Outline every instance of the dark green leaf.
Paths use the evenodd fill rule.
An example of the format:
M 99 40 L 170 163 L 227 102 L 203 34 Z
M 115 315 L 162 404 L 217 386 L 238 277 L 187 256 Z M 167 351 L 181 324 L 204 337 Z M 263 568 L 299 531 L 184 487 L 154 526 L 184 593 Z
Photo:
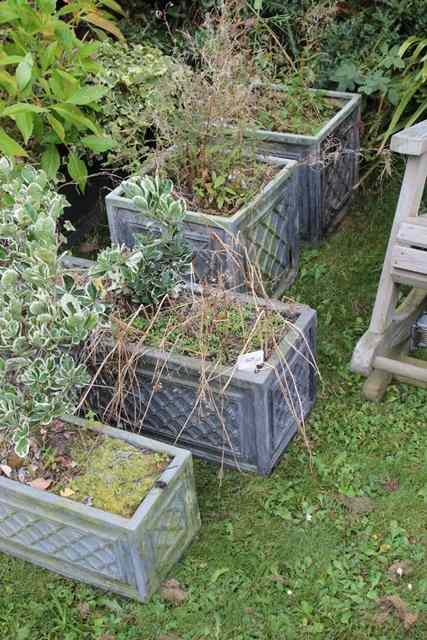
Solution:
M 103 136 L 89 135 L 84 137 L 83 137 L 81 141 L 83 145 L 97 153 L 102 153 L 114 147 L 115 146 L 115 142 L 111 136 Z
M 61 160 L 59 153 L 55 145 L 49 145 L 43 153 L 41 159 L 41 167 L 47 174 L 51 178 L 55 177 L 59 169 Z
M 83 160 L 82 160 L 74 153 L 70 153 L 67 164 L 67 168 L 69 173 L 71 177 L 77 184 L 82 192 L 84 191 L 86 185 L 88 173 L 87 172 L 87 168 Z

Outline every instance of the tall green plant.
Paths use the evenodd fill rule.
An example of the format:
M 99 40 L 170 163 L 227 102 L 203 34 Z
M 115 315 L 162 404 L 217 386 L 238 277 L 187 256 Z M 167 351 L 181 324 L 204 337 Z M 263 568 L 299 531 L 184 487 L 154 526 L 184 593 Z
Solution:
M 31 433 L 43 425 L 49 425 L 54 419 L 75 409 L 76 389 L 88 381 L 85 368 L 74 360 L 73 352 L 97 324 L 102 308 L 96 301 L 95 289 L 82 290 L 75 286 L 73 281 L 64 274 L 58 250 L 60 239 L 56 230 L 57 222 L 67 201 L 51 188 L 46 174 L 29 166 L 17 170 L 3 157 L 0 161 L 0 428 L 10 434 L 18 456 L 25 456 L 28 452 Z
M 388 128 L 382 140 L 382 148 L 384 146 L 392 134 L 400 127 L 409 127 L 418 121 L 427 109 L 427 38 L 416 37 L 414 36 L 407 39 L 402 45 L 399 50 L 399 54 L 406 62 L 403 74 L 402 73 L 401 82 L 403 86 L 403 92 L 399 101 L 394 111 Z M 408 106 L 409 108 L 412 102 L 414 106 L 412 113 L 408 114 Z M 410 54 L 405 58 L 403 57 L 407 54 Z
M 92 14 L 80 0 L 70 2 L 62 9 L 57 10 L 55 0 L 39 0 L 32 4 L 25 0 L 4 0 L 0 6 L 0 152 L 9 157 L 19 156 L 37 159 L 41 156 L 41 166 L 48 176 L 54 176 L 65 160 L 70 175 L 83 191 L 87 177 L 87 169 L 82 156 L 88 150 L 96 152 L 106 151 L 112 144 L 111 138 L 102 134 L 96 119 L 96 109 L 108 89 L 86 83 L 90 74 L 98 72 L 102 69 L 95 61 L 99 42 L 82 40 L 77 36 L 74 26 Z M 64 15 L 69 18 L 69 23 L 63 19 Z

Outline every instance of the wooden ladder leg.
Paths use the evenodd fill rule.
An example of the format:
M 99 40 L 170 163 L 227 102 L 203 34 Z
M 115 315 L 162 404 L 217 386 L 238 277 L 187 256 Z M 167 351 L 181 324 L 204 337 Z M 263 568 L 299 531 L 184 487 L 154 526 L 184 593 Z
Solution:
M 374 333 L 383 333 L 389 325 L 396 308 L 398 289 L 391 277 L 392 263 L 392 253 L 399 227 L 402 222 L 408 218 L 417 216 L 423 195 L 427 172 L 427 154 L 417 157 L 409 157 L 407 164 L 393 224 L 388 245 L 370 325 L 369 330 Z

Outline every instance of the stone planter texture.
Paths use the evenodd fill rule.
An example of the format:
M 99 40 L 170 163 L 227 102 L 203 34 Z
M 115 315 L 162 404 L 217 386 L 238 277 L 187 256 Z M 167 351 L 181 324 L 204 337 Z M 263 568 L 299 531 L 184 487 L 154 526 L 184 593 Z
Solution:
M 91 428 L 140 447 L 168 454 L 172 460 L 161 476 L 162 488 L 153 487 L 133 516 L 128 519 L 0 477 L 0 551 L 18 557 L 70 578 L 145 602 L 158 587 L 161 581 L 177 561 L 199 529 L 200 521 L 194 485 L 191 454 L 186 451 L 117 429 L 100 425 Z M 72 417 L 68 422 L 82 426 L 86 422 Z
M 358 94 L 317 90 L 312 91 L 327 97 L 336 102 L 340 109 L 316 135 L 302 135 L 259 130 L 255 134 L 259 141 L 257 146 L 260 152 L 282 158 L 292 158 L 299 162 L 297 196 L 300 221 L 300 238 L 311 243 L 317 243 L 340 222 L 351 199 L 353 187 L 358 183 L 359 154 L 360 146 L 359 138 L 361 98 Z M 277 90 L 286 90 L 278 85 Z
M 123 392 L 119 406 L 112 400 L 117 379 L 117 370 L 114 358 L 109 359 L 103 368 L 88 398 L 90 406 L 98 415 L 116 419 L 118 426 L 139 431 L 164 441 L 176 443 L 189 449 L 196 456 L 234 468 L 265 474 L 270 473 L 298 429 L 300 419 L 307 416 L 315 401 L 315 370 L 313 364 L 316 334 L 316 312 L 306 306 L 265 300 L 258 303 L 262 306 L 271 305 L 278 310 L 298 313 L 295 329 L 291 329 L 281 342 L 277 351 L 258 373 L 249 372 L 230 367 L 215 367 L 195 358 L 166 353 L 156 349 L 129 344 L 125 345 L 126 357 L 133 356 L 134 365 L 123 383 Z M 202 371 L 209 380 L 205 401 L 198 402 Z M 99 350 L 94 363 L 98 367 L 113 345 L 109 344 Z M 235 294 L 236 298 L 246 302 L 254 302 L 247 296 Z
M 209 215 L 198 212 L 187 212 L 185 223 L 185 235 L 194 250 L 194 271 L 199 282 L 214 284 L 221 281 L 229 288 L 244 290 L 246 279 L 247 261 L 259 267 L 266 289 L 270 295 L 278 296 L 292 284 L 297 274 L 299 254 L 298 226 L 299 222 L 296 204 L 296 162 L 277 158 L 269 161 L 280 166 L 280 170 L 266 187 L 251 201 L 230 217 Z M 127 198 L 123 197 L 120 185 L 105 198 L 112 242 L 133 247 L 135 233 L 147 232 L 147 220 Z

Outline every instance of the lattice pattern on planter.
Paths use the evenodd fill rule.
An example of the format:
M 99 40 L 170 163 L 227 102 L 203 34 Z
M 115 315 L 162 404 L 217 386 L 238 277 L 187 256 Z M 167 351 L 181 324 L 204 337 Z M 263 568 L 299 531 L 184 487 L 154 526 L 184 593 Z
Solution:
M 202 401 L 197 407 L 198 386 L 188 387 L 169 382 L 167 372 L 162 376 L 158 391 L 153 392 L 153 378 L 138 371 L 136 380 L 126 380 L 126 390 L 120 410 L 122 419 L 140 427 L 143 434 L 155 433 L 156 436 L 162 436 L 169 441 L 174 441 L 179 436 L 177 444 L 183 446 L 187 443 L 203 442 L 206 446 L 225 454 L 238 456 L 241 452 L 241 437 L 239 426 L 242 422 L 242 406 L 238 395 L 228 396 L 224 403 L 218 395 L 214 396 L 215 404 Z M 97 382 L 97 387 L 88 398 L 98 413 L 105 411 L 113 396 L 115 383 L 118 379 L 114 375 L 114 364 L 108 373 L 104 369 Z M 225 433 L 222 423 L 227 425 Z
M 322 165 L 321 176 L 322 210 L 322 233 L 333 227 L 334 222 L 346 203 L 351 197 L 353 187 L 356 181 L 358 162 L 358 129 L 354 121 L 354 115 L 344 121 L 335 131 L 333 135 L 324 140 L 321 147 L 321 161 Z
M 248 223 L 244 236 L 249 258 L 252 263 L 258 265 L 264 278 L 270 283 L 273 290 L 282 277 L 297 268 L 298 249 L 296 245 L 298 237 L 298 218 L 295 214 L 294 204 L 287 190 L 273 208 L 262 217 Z
M 73 527 L 62 524 L 46 518 L 31 514 L 27 511 L 22 511 L 0 502 L 0 538 L 11 538 L 14 542 L 36 551 L 44 553 L 97 572 L 118 580 L 124 580 L 121 569 L 116 560 L 113 548 L 114 542 Z
M 281 443 L 287 436 L 296 433 L 298 423 L 301 419 L 301 414 L 305 418 L 312 408 L 315 398 L 315 371 L 313 365 L 313 359 L 302 340 L 296 347 L 294 354 L 287 363 L 288 367 L 282 365 L 277 368 L 277 379 L 270 391 L 272 411 L 272 430 L 273 450 L 280 448 Z M 308 340 L 311 348 L 313 343 L 311 336 Z

